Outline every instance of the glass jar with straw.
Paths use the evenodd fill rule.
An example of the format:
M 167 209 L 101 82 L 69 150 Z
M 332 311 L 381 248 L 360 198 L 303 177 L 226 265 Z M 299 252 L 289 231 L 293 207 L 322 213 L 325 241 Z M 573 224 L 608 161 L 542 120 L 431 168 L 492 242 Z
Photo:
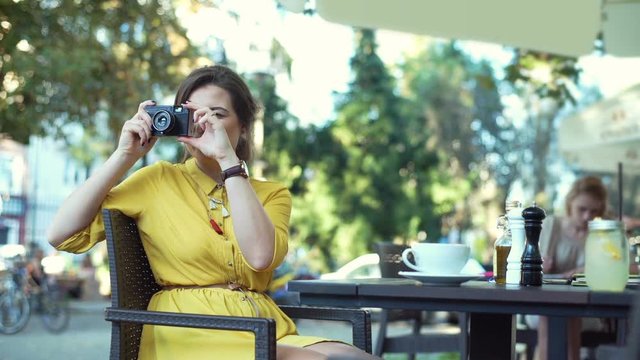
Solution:
M 600 291 L 610 291 L 619 292 L 624 290 L 629 276 L 629 245 L 625 235 L 623 222 L 612 220 L 604 220 L 597 218 L 588 223 L 589 231 L 586 241 L 585 254 L 585 274 L 587 285 L 591 290 Z

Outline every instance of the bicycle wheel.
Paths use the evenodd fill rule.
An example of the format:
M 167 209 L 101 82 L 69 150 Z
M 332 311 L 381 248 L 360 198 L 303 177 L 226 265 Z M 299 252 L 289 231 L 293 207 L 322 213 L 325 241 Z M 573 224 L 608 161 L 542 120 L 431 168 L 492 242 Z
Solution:
M 41 294 L 41 318 L 46 329 L 54 333 L 62 332 L 68 327 L 70 316 L 68 304 L 62 297 L 58 291 L 50 290 Z
M 0 297 L 0 333 L 5 334 L 14 334 L 22 330 L 28 322 L 30 314 L 30 307 L 29 300 L 23 292 L 15 289 L 8 289 Z

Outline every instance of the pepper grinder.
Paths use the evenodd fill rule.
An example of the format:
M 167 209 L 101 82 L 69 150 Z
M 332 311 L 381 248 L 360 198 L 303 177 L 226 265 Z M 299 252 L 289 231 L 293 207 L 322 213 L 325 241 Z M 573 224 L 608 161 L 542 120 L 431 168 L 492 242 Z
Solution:
M 511 249 L 507 258 L 507 262 L 506 285 L 519 285 L 521 278 L 521 260 L 524 248 L 525 237 L 524 226 L 524 219 L 522 215 L 523 210 L 520 206 L 509 210 L 507 214 L 508 221 L 508 225 L 511 231 L 512 241 Z
M 546 216 L 545 211 L 534 203 L 531 207 L 524 209 L 522 213 L 524 220 L 524 226 L 526 237 L 526 242 L 521 261 L 522 265 L 521 278 L 521 285 L 528 286 L 541 286 L 543 277 L 542 266 L 543 261 L 541 255 L 539 247 L 540 234 L 543 220 Z

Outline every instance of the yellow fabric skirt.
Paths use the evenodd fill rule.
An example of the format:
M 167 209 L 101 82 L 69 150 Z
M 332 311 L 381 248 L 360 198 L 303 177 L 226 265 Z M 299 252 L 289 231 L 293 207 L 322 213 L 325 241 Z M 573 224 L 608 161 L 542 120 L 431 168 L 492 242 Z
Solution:
M 211 315 L 220 315 L 273 318 L 276 323 L 276 335 L 277 343 L 300 347 L 333 340 L 312 336 L 299 336 L 294 322 L 281 311 L 268 295 L 251 292 L 245 292 L 216 288 L 198 288 L 196 289 L 177 289 L 166 291 L 161 291 L 153 296 L 149 304 L 148 310 Z M 144 325 L 139 354 L 140 360 L 211 359 L 253 359 L 255 354 L 254 334 L 250 332 Z M 247 296 L 251 297 L 254 301 L 248 301 Z

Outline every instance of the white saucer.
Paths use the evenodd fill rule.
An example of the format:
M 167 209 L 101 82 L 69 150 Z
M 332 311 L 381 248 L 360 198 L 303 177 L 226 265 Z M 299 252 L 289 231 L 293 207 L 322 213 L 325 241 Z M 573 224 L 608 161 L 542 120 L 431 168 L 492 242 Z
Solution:
M 470 280 L 482 278 L 484 275 L 456 274 L 448 274 L 436 275 L 413 271 L 399 271 L 398 274 L 404 277 L 420 281 L 424 284 L 430 285 L 449 286 L 456 286 L 462 283 Z

